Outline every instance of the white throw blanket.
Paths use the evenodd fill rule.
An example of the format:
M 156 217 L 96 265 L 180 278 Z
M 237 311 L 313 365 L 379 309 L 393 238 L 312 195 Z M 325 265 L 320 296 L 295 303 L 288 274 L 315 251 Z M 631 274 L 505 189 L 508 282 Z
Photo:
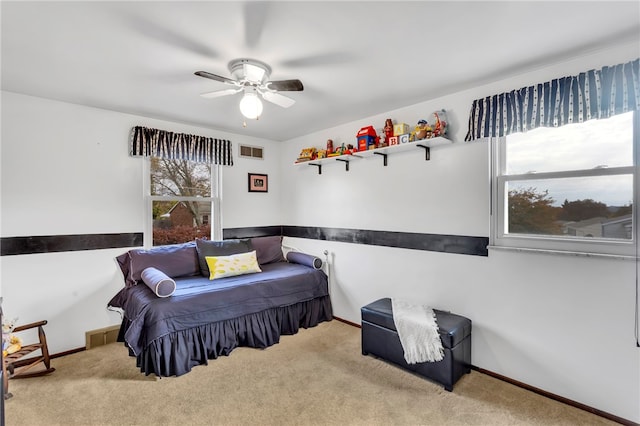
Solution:
M 422 305 L 416 305 L 400 300 L 392 298 L 393 319 L 404 351 L 404 358 L 408 364 L 412 364 L 429 361 L 430 362 L 441 361 L 444 357 L 444 351 L 438 330 L 435 314 L 432 308 Z

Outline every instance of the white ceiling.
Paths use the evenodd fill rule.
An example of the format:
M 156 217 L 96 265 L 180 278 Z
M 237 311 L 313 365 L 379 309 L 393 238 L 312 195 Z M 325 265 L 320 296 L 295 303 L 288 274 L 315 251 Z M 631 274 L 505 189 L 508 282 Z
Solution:
M 4 90 L 281 141 L 424 101 L 591 51 L 618 41 L 640 38 L 640 1 L 621 2 L 605 1 L 505 1 L 317 2 L 234 2 L 230 1 L 164 2 L 9 2 L 1 1 L 2 36 L 1 81 Z M 235 58 L 255 58 L 272 66 L 271 80 L 300 79 L 304 84 L 304 92 L 284 92 L 297 102 L 287 110 L 267 102 L 260 120 L 247 122 L 246 128 L 238 108 L 241 94 L 215 99 L 203 99 L 198 94 L 226 88 L 225 84 L 193 75 L 198 69 L 228 77 L 227 63 Z

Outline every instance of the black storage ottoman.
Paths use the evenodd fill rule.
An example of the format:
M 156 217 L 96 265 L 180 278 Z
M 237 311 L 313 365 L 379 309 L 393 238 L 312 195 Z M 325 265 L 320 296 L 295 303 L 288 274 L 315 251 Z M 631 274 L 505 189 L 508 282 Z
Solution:
M 443 385 L 445 390 L 452 391 L 455 383 L 465 374 L 471 372 L 471 333 L 472 325 L 471 320 L 462 316 L 434 309 L 441 339 L 444 349 L 444 359 L 437 362 L 427 362 L 412 364 L 407 364 L 404 358 L 404 352 L 394 324 L 391 299 L 383 298 L 361 308 L 362 324 L 362 355 L 371 354 L 378 357 L 396 364 L 419 375 Z

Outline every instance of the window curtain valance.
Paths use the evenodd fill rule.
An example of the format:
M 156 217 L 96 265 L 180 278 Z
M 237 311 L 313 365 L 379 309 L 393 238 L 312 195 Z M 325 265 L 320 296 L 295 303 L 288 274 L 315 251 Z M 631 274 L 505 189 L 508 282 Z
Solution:
M 155 157 L 169 159 L 178 159 L 222 165 L 233 165 L 232 147 L 231 141 L 181 133 L 177 133 L 156 129 L 137 126 L 132 129 L 130 149 L 130 156 Z
M 639 58 L 630 62 L 600 69 L 587 71 L 576 76 L 564 77 L 547 82 L 476 100 L 473 102 L 469 118 L 469 129 L 464 141 L 488 137 L 501 137 L 512 133 L 523 132 L 540 127 L 556 127 L 571 123 L 576 123 L 598 118 L 605 118 L 629 111 L 640 109 Z

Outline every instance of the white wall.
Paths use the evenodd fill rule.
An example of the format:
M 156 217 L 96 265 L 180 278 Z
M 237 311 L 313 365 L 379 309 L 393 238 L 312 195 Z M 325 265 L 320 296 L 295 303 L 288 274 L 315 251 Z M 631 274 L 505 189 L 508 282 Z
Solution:
M 281 209 L 282 211 L 281 198 L 282 188 L 279 184 L 281 178 L 280 161 L 281 143 L 263 139 L 254 138 L 238 135 L 231 135 L 227 138 L 232 140 L 234 152 L 234 166 L 223 168 L 223 228 L 282 225 Z M 248 173 L 268 174 L 268 193 L 248 193 Z M 238 143 L 263 147 L 264 159 L 251 159 L 239 157 Z
M 131 127 L 138 125 L 226 139 L 233 141 L 234 167 L 223 167 L 223 227 L 280 225 L 280 186 L 271 184 L 268 194 L 247 193 L 247 172 L 265 173 L 277 183 L 280 173 L 279 156 L 280 144 L 270 141 L 164 121 L 92 108 L 2 91 L 2 149 L 1 164 L 2 199 L 1 222 L 2 237 L 143 232 L 144 215 L 142 176 L 143 159 L 128 157 L 128 144 Z M 9 318 L 18 316 L 21 324 L 42 319 L 50 321 L 46 328 L 50 352 L 56 353 L 85 346 L 85 332 L 120 323 L 120 314 L 106 310 L 107 303 L 123 285 L 113 258 L 129 249 L 113 249 L 7 256 L 0 257 L 0 287 L 5 315 Z M 238 157 L 238 143 L 265 147 L 265 160 L 255 160 Z
M 640 421 L 640 349 L 635 347 L 634 330 L 635 264 L 631 261 L 490 250 L 489 257 L 484 257 L 291 238 L 285 243 L 321 256 L 324 249 L 330 251 L 332 299 L 336 316 L 359 323 L 361 307 L 381 297 L 402 297 L 468 316 L 473 321 L 472 360 L 474 365 L 636 422 Z M 488 85 L 338 126 L 288 141 L 282 152 L 283 205 L 292 206 L 282 213 L 286 225 L 315 226 L 478 236 L 490 236 L 488 144 L 483 141 L 463 143 L 471 103 L 475 99 L 599 67 L 625 62 L 637 58 L 639 50 L 637 43 L 578 58 Z M 330 137 L 335 144 L 355 143 L 357 130 L 369 124 L 381 129 L 386 118 L 412 125 L 441 108 L 447 109 L 453 145 L 431 149 L 431 161 L 425 162 L 423 149 L 389 155 L 387 168 L 379 157 L 353 160 L 347 173 L 342 162 L 324 165 L 320 176 L 316 168 L 308 165 L 292 165 L 302 147 L 315 146 L 321 149 Z

